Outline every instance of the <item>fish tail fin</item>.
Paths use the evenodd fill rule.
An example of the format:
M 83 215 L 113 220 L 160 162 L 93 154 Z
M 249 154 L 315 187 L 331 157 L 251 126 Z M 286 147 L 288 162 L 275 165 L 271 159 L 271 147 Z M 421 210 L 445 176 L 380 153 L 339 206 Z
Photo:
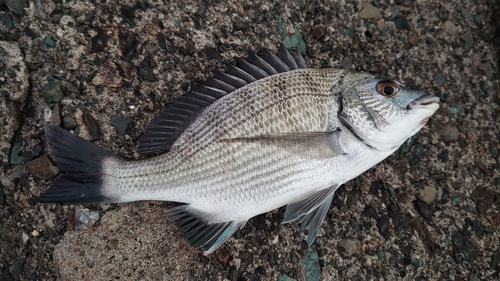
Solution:
M 116 198 L 111 198 L 102 194 L 102 189 L 105 179 L 110 176 L 103 174 L 103 161 L 110 158 L 120 159 L 117 155 L 110 151 L 102 148 L 75 135 L 57 126 L 46 123 L 44 126 L 45 135 L 48 142 L 50 153 L 62 175 L 58 177 L 46 191 L 38 197 L 38 202 L 47 203 L 62 203 L 67 204 L 94 203 L 117 202 Z

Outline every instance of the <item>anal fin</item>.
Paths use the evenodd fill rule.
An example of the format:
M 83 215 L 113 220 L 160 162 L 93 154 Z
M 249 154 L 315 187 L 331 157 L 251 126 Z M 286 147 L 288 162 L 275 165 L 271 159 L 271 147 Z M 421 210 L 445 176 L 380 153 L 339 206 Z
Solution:
M 283 223 L 294 222 L 301 225 L 301 233 L 304 233 L 304 229 L 308 231 L 306 238 L 308 245 L 311 246 L 315 239 L 319 228 L 324 220 L 331 204 L 335 192 L 339 185 L 336 185 L 318 192 L 301 201 L 289 204 L 287 207 Z
M 194 246 L 201 246 L 204 250 L 204 255 L 207 255 L 213 252 L 232 236 L 239 228 L 243 227 L 246 221 L 232 221 L 217 223 L 210 223 L 208 219 L 209 215 L 193 209 L 188 205 L 182 205 L 170 209 L 167 211 L 167 215 L 174 220 L 182 230 L 190 243 Z

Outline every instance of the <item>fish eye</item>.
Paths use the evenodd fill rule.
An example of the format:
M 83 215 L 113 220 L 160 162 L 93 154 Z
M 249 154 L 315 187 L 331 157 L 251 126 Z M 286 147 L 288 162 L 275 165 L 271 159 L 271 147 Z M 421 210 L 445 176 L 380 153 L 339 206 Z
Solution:
M 377 82 L 376 88 L 377 92 L 381 95 L 388 97 L 390 97 L 394 96 L 398 93 L 399 89 L 398 85 L 394 82 L 390 81 L 382 81 L 378 83 Z

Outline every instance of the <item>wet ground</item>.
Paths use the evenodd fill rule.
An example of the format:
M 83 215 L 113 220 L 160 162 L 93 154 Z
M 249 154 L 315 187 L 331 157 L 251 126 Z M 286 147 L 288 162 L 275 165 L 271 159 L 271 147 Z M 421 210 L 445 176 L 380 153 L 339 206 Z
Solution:
M 275 3 L 259 1 L 144 1 L 0 0 L 0 160 L 0 264 L 2 280 L 32 279 L 93 280 L 393 280 L 496 280 L 500 278 L 500 202 L 499 113 L 500 3 L 496 1 L 465 0 L 461 1 L 320 1 L 292 0 Z M 245 57 L 247 49 L 258 52 L 265 48 L 275 52 L 281 42 L 290 48 L 299 48 L 313 67 L 345 68 L 393 77 L 441 97 L 441 107 L 425 128 L 388 159 L 340 189 L 313 247 L 309 248 L 299 235 L 297 225 L 280 224 L 285 211 L 279 210 L 256 217 L 214 254 L 204 258 L 200 249 L 189 246 L 178 228 L 165 217 L 165 211 L 173 204 L 158 202 L 77 206 L 36 203 L 36 198 L 49 185 L 57 171 L 48 158 L 42 127 L 46 120 L 75 131 L 81 136 L 126 157 L 137 158 L 135 150 L 140 135 L 159 109 L 187 90 L 193 81 L 200 81 L 238 56 Z

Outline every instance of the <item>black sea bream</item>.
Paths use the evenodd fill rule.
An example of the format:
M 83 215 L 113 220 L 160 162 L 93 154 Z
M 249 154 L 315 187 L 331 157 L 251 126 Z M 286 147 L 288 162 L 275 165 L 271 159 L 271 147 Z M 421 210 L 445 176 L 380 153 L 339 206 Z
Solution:
M 213 252 L 252 217 L 286 205 L 285 222 L 298 222 L 307 233 L 307 242 L 311 245 L 328 210 L 335 191 L 340 185 L 356 177 L 389 156 L 410 137 L 419 131 L 438 108 L 438 98 L 417 90 L 410 89 L 396 81 L 377 78 L 371 74 L 354 72 L 338 69 L 310 69 L 299 53 L 292 55 L 282 46 L 277 56 L 265 50 L 260 57 L 250 53 L 246 60 L 238 59 L 238 66 L 229 65 L 224 73 L 217 72 L 202 85 L 198 85 L 162 110 L 143 135 L 137 151 L 145 155 L 158 155 L 145 160 L 129 161 L 82 139 L 57 126 L 46 124 L 45 131 L 51 154 L 61 172 L 50 188 L 39 197 L 39 202 L 80 203 L 115 203 L 142 200 L 159 200 L 186 203 L 169 210 L 170 217 L 177 221 L 191 243 L 204 249 L 206 254 Z

